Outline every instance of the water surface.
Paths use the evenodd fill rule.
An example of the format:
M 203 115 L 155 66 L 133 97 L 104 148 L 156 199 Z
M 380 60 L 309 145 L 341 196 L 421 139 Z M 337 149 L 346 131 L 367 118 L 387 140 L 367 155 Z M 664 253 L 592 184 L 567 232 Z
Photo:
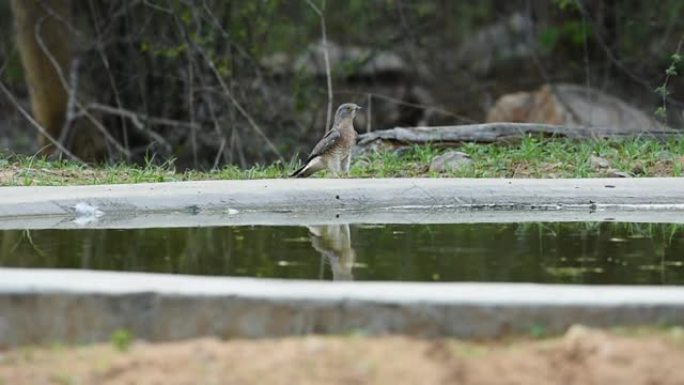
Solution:
M 0 232 L 0 266 L 19 267 L 71 268 L 212 275 L 337 280 L 465 281 L 609 284 L 684 284 L 684 225 L 596 222 L 586 223 L 467 224 L 411 225 L 366 225 L 362 224 L 298 227 L 277 227 L 255 226 L 116 230 L 13 230 Z

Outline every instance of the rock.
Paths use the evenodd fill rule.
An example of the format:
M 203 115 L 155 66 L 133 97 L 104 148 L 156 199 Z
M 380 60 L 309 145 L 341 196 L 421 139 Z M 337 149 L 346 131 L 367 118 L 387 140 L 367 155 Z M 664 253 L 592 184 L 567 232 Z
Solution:
M 571 358 L 576 360 L 599 352 L 607 347 L 607 343 L 606 334 L 600 331 L 590 329 L 582 325 L 572 325 L 566 332 L 562 339 L 562 345 L 566 354 Z
M 520 13 L 514 13 L 507 18 L 487 26 L 477 31 L 458 49 L 458 62 L 463 64 L 468 69 L 478 74 L 483 75 L 489 73 L 498 61 L 510 59 L 530 57 L 537 50 L 537 42 L 535 38 L 535 26 L 533 20 L 529 17 Z
M 641 161 L 637 161 L 632 168 L 631 173 L 635 175 L 641 175 L 645 173 L 644 166 L 642 162 Z
M 344 67 L 352 66 L 355 76 L 372 76 L 395 73 L 403 74 L 410 71 L 404 59 L 396 53 L 389 51 L 379 51 L 368 48 L 356 46 L 341 46 L 329 40 L 327 46 L 329 62 L 332 71 L 342 72 Z M 325 47 L 322 43 L 318 42 L 309 45 L 302 53 L 296 54 L 281 52 L 264 57 L 259 63 L 273 74 L 282 75 L 300 73 L 317 76 L 326 76 L 326 70 L 324 57 Z
M 532 92 L 519 92 L 505 95 L 498 99 L 494 106 L 487 114 L 486 122 L 514 122 L 556 124 L 571 127 L 596 126 L 610 128 L 613 132 L 626 133 L 638 133 L 655 130 L 662 130 L 667 129 L 654 119 L 630 105 L 617 98 L 592 88 L 588 89 L 584 86 L 568 84 L 547 84 Z
M 607 176 L 610 177 L 625 178 L 629 178 L 633 177 L 633 175 L 627 172 L 622 171 L 615 169 L 608 169 L 606 173 Z
M 457 151 L 450 151 L 435 157 L 430 164 L 429 171 L 434 172 L 441 172 L 456 171 L 472 163 L 472 161 L 469 155 L 465 153 Z
M 342 100 L 335 96 L 335 105 L 343 101 L 353 101 L 368 108 L 356 118 L 356 127 L 360 132 L 379 127 L 427 125 L 445 115 L 436 111 L 441 108 L 434 98 L 429 87 L 421 86 L 425 82 L 415 80 L 431 77 L 428 67 L 420 62 L 409 64 L 398 52 L 390 50 L 380 50 L 370 47 L 337 44 L 333 41 L 328 41 L 327 46 L 330 68 L 335 78 L 336 86 L 347 91 Z M 323 81 L 327 75 L 325 63 L 325 47 L 320 41 L 304 46 L 302 51 L 280 52 L 265 57 L 260 60 L 260 66 L 274 77 L 273 88 L 270 92 L 282 107 L 274 110 L 286 109 L 292 104 L 291 85 L 288 79 L 299 79 L 302 75 Z M 297 119 L 303 126 L 320 127 L 325 124 L 326 114 L 326 103 L 317 97 L 310 100 L 311 107 L 297 113 Z M 422 106 L 431 106 L 435 108 L 426 108 Z
M 673 158 L 673 154 L 667 150 L 662 150 L 664 151 L 659 151 L 656 155 L 657 159 L 661 161 L 668 161 L 672 159 Z
M 610 163 L 607 159 L 598 156 L 592 155 L 589 159 L 589 161 L 591 168 L 595 170 L 602 169 L 606 169 L 610 167 Z
M 394 154 L 398 157 L 403 157 L 409 154 L 413 153 L 412 148 L 410 147 L 399 147 L 398 149 L 394 150 Z

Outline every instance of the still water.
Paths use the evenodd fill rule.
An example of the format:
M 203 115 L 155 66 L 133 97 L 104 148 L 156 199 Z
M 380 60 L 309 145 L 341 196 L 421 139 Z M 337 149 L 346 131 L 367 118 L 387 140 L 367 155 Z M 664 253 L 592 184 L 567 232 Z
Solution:
M 334 280 L 468 281 L 609 284 L 684 284 L 684 225 L 595 222 L 586 223 L 380 225 L 351 224 L 347 225 L 284 227 L 253 226 L 116 230 L 13 230 L 0 232 L 0 267 L 19 267 L 71 268 L 189 274 Z

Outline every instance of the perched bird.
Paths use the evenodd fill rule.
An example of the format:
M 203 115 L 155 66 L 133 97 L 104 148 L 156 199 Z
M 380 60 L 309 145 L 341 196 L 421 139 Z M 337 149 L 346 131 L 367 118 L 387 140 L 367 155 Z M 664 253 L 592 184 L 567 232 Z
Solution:
M 351 153 L 356 140 L 357 135 L 353 123 L 356 113 L 361 107 L 353 103 L 346 103 L 339 106 L 336 112 L 332 128 L 315 146 L 303 166 L 294 172 L 290 177 L 307 177 L 320 170 L 327 169 L 336 177 L 341 172 L 347 173 L 351 163 Z

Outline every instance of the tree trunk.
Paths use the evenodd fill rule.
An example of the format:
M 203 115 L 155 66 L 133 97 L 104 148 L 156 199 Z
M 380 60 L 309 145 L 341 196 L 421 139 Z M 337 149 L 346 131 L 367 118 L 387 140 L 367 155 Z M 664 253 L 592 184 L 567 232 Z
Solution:
M 66 88 L 62 81 L 68 82 L 68 68 L 72 59 L 71 40 L 68 27 L 65 23 L 69 23 L 71 14 L 70 5 L 70 0 L 12 0 L 11 4 L 16 24 L 16 39 L 21 58 L 30 95 L 32 112 L 37 122 L 55 139 L 59 139 L 64 121 L 67 107 L 68 93 Z M 39 134 L 37 141 L 43 152 L 48 153 L 54 149 L 47 137 Z

